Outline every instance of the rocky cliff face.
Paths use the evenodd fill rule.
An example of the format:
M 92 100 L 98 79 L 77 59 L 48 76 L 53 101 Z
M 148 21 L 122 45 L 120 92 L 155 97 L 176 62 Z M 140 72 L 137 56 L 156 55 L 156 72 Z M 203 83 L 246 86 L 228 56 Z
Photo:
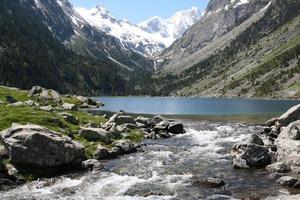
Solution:
M 257 98 L 296 98 L 300 95 L 299 83 L 299 56 L 300 52 L 299 47 L 300 40 L 299 36 L 300 28 L 299 8 L 300 4 L 299 0 L 273 0 L 269 1 L 242 1 L 230 7 L 222 1 L 211 1 L 209 5 L 211 8 L 223 2 L 221 10 L 214 14 L 217 16 L 224 12 L 222 15 L 224 19 L 232 12 L 238 13 L 240 9 L 244 10 L 241 15 L 235 15 L 235 25 L 228 29 L 223 26 L 219 26 L 214 30 L 211 28 L 207 30 L 211 34 L 197 34 L 204 31 L 204 26 L 201 30 L 201 26 L 207 19 L 216 20 L 216 17 L 207 17 L 208 12 L 200 22 L 196 24 L 178 41 L 168 50 L 163 55 L 162 70 L 156 73 L 155 77 L 160 83 L 159 90 L 172 95 L 184 95 L 217 96 Z M 232 24 L 231 20 L 232 18 L 228 18 L 229 23 L 224 21 L 223 25 Z M 186 38 L 190 39 L 187 46 L 183 45 Z M 198 31 L 192 30 L 200 26 Z M 256 13 L 247 12 L 249 9 Z M 229 13 L 225 15 L 227 7 Z M 252 4 L 252 8 L 248 7 Z M 220 17 L 220 21 L 224 20 Z
M 183 36 L 180 40 L 176 41 L 171 47 L 164 51 L 158 60 L 161 62 L 160 66 L 166 68 L 172 68 L 176 66 L 178 62 L 187 57 L 198 51 L 230 31 L 240 25 L 255 14 L 266 6 L 271 0 L 211 0 L 208 5 L 205 13 L 202 19 L 191 27 Z

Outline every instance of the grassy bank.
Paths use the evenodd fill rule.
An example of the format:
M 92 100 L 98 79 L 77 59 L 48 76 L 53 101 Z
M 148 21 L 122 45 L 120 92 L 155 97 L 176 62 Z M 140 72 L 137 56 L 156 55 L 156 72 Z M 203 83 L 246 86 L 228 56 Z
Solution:
M 35 98 L 28 95 L 28 91 L 19 90 L 11 88 L 1 87 L 0 85 L 0 131 L 10 128 L 13 123 L 16 123 L 24 125 L 29 123 L 42 126 L 58 132 L 64 135 L 72 136 L 73 139 L 83 144 L 86 148 L 86 154 L 89 158 L 93 154 L 96 149 L 97 145 L 102 144 L 99 142 L 91 142 L 86 140 L 79 135 L 79 131 L 81 127 L 89 123 L 100 125 L 105 123 L 108 120 L 99 115 L 94 115 L 90 113 L 83 111 L 68 111 L 54 108 L 53 111 L 44 111 L 37 107 L 27 105 L 19 106 L 15 106 L 9 105 L 6 101 L 6 96 L 10 96 L 17 100 L 23 102 L 29 100 L 33 100 L 41 106 L 47 105 L 51 105 L 54 107 L 59 103 L 52 101 Z M 136 130 L 130 130 L 126 135 L 126 139 L 129 139 L 135 142 L 140 142 L 142 139 L 141 134 Z M 68 113 L 72 115 L 78 119 L 79 123 L 77 126 L 69 122 L 60 114 L 61 112 Z M 71 103 L 75 104 L 79 103 L 76 98 L 61 96 L 63 102 Z

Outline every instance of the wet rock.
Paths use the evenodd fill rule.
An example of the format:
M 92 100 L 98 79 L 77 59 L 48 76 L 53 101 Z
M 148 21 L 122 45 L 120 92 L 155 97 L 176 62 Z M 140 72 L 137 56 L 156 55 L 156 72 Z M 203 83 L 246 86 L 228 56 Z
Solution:
M 192 184 L 194 186 L 200 186 L 210 188 L 218 188 L 226 185 L 225 181 L 219 178 L 203 178 L 193 177 Z
M 12 104 L 18 102 L 14 97 L 10 96 L 6 96 L 6 100 L 8 104 Z
M 300 119 L 300 104 L 298 105 L 297 105 L 291 108 L 285 113 L 278 118 L 278 123 L 282 126 L 287 126 L 291 123 Z
M 82 127 L 79 133 L 81 136 L 90 141 L 97 141 L 102 142 L 108 144 L 110 144 L 112 141 L 112 137 L 113 137 L 110 132 L 106 130 L 101 128 L 86 128 Z
M 140 123 L 147 126 L 150 125 L 150 120 L 151 122 L 150 118 L 142 117 L 144 116 L 140 116 L 136 118 L 135 121 L 135 122 Z
M 113 157 L 107 148 L 101 145 L 98 145 L 96 150 L 93 156 L 95 159 L 100 160 L 111 159 Z
M 94 171 L 101 171 L 104 167 L 98 160 L 92 159 L 88 159 L 90 160 L 83 161 L 82 164 L 83 169 Z
M 282 162 L 278 162 L 267 166 L 266 169 L 271 172 L 286 173 L 291 171 L 291 170 L 290 166 L 289 166 Z
M 124 154 L 124 152 L 121 148 L 117 147 L 114 147 L 110 150 L 109 151 L 110 158 L 115 158 L 122 154 Z
M 7 152 L 10 158 L 11 163 L 15 164 L 20 167 L 29 167 L 40 168 L 44 169 L 56 167 L 64 165 L 73 164 L 78 164 L 84 157 L 84 146 L 74 141 L 67 137 L 63 137 L 62 135 L 58 133 L 43 127 L 35 125 L 22 125 L 14 124 L 12 127 L 1 132 L 1 141 L 4 145 Z
M 160 131 L 156 134 L 161 138 L 162 138 L 166 139 L 171 137 L 171 136 L 168 132 L 164 131 Z
M 128 116 L 123 115 L 119 116 L 118 116 L 116 120 L 117 125 L 128 124 L 134 124 L 136 123 L 133 117 L 132 116 Z
M 175 134 L 181 134 L 185 132 L 184 129 L 184 127 L 182 123 L 173 123 L 169 125 L 168 128 L 168 132 Z
M 266 122 L 265 121 L 265 125 L 269 127 L 274 126 L 277 121 L 278 121 L 278 117 L 274 117 L 276 118 L 273 118 L 269 120 Z
M 264 144 L 263 140 L 256 134 L 253 134 L 249 136 L 246 141 L 246 144 L 255 144 L 263 146 Z
M 153 125 L 155 125 L 164 121 L 167 121 L 165 118 L 159 115 L 157 116 L 156 116 L 152 118 L 150 123 Z
M 79 125 L 79 121 L 78 118 L 74 117 L 72 114 L 63 112 L 64 113 L 60 113 L 60 115 L 62 115 L 65 120 L 69 123 L 73 124 L 74 125 Z
M 278 183 L 282 186 L 290 187 L 295 188 L 300 188 L 300 180 L 296 178 L 289 176 L 285 176 L 280 178 L 277 180 L 277 184 Z
M 154 132 L 158 133 L 160 131 L 167 131 L 167 127 L 166 126 L 156 125 L 155 125 L 153 129 Z
M 124 195 L 127 196 L 136 197 L 134 198 L 140 199 L 137 197 L 143 197 L 147 199 L 149 199 L 145 197 L 158 196 L 174 196 L 174 192 L 171 192 L 167 186 L 161 184 L 147 183 L 139 183 L 134 185 L 127 190 Z M 156 198 L 154 199 L 158 199 L 160 198 Z
M 116 147 L 121 148 L 119 149 L 123 152 L 121 153 L 128 154 L 133 153 L 137 151 L 136 146 L 129 140 L 119 140 L 115 142 L 112 144 Z
M 233 146 L 231 150 L 231 154 L 233 158 L 233 164 L 235 168 L 242 169 L 249 168 L 253 167 L 258 168 L 264 167 L 270 164 L 272 160 L 272 156 L 267 148 L 260 145 L 254 144 L 237 144 Z
M 77 105 L 68 103 L 63 103 L 62 108 L 64 110 L 78 110 L 78 109 Z

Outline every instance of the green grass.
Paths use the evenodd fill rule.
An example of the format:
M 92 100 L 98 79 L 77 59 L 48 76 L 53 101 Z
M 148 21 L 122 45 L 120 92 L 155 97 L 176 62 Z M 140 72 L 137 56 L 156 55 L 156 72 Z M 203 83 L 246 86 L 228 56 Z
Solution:
M 0 86 L 0 100 L 6 102 L 6 96 L 11 96 L 15 98 L 16 100 L 21 101 L 27 101 L 29 98 L 26 91 L 18 90 L 11 89 Z
M 128 132 L 127 132 L 125 137 L 123 138 L 126 139 L 127 139 L 133 142 L 138 143 L 142 142 L 144 138 L 144 134 L 139 130 L 135 129 L 136 130 L 131 130 Z

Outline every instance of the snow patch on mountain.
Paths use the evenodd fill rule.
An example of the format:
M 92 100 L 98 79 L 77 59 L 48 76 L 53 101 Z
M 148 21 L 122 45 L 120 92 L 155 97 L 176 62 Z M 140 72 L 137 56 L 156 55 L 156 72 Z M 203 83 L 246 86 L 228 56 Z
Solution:
M 160 53 L 164 49 L 168 47 L 177 39 L 193 24 L 201 18 L 202 14 L 196 7 L 189 10 L 182 11 L 175 13 L 170 19 L 162 19 L 159 17 L 153 17 L 148 20 L 137 25 L 132 23 L 127 20 L 122 20 L 116 19 L 103 5 L 98 5 L 96 8 L 89 9 L 78 7 L 74 9 L 91 25 L 102 31 L 119 39 L 124 47 L 128 49 L 132 49 L 141 54 L 152 57 Z
M 150 18 L 150 19 L 140 23 L 137 25 L 140 27 L 144 30 L 154 35 L 158 38 L 161 38 L 164 44 L 168 47 L 176 40 L 180 38 L 189 27 L 190 27 L 202 17 L 204 13 L 197 8 L 196 7 L 192 7 L 191 9 L 176 12 L 174 15 L 167 19 L 163 19 L 157 16 Z

